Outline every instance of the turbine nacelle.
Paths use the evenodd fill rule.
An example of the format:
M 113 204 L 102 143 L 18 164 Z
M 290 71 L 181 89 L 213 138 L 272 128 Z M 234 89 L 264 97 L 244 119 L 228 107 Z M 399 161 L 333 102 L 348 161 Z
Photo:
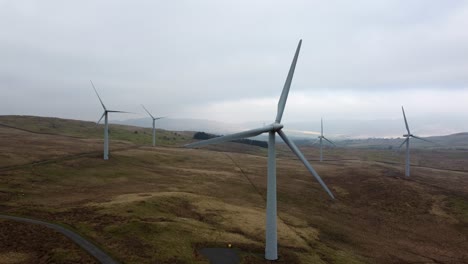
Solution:
M 269 125 L 270 127 L 271 125 L 271 129 L 270 131 L 276 132 L 280 130 L 284 127 L 283 125 L 277 122 L 275 122 Z

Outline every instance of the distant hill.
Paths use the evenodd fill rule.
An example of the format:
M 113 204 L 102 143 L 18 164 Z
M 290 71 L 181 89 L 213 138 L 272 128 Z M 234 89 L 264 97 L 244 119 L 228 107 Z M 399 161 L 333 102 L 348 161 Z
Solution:
M 209 120 L 199 119 L 177 118 L 164 118 L 156 121 L 156 127 L 172 131 L 204 131 L 210 133 L 222 134 L 229 133 L 235 131 L 241 130 L 243 126 Z M 113 121 L 113 123 L 119 124 L 136 126 L 145 127 L 152 127 L 152 120 L 149 118 L 138 118 L 136 119 L 130 119 L 122 121 Z
M 432 140 L 444 146 L 448 146 L 454 148 L 468 149 L 468 132 L 463 132 L 465 133 L 458 133 L 446 136 L 439 136 L 429 137 L 428 139 Z
M 358 120 L 348 119 L 328 119 L 324 118 L 324 129 L 326 136 L 334 140 L 361 138 L 359 139 L 374 138 L 395 138 L 400 137 L 406 132 L 403 119 Z M 176 118 L 169 117 L 157 121 L 156 126 L 163 129 L 174 131 L 203 131 L 215 134 L 227 134 L 255 128 L 271 123 L 273 120 L 253 121 L 240 123 L 222 122 L 202 119 Z M 448 135 L 468 131 L 468 124 L 434 115 L 427 117 L 411 117 L 410 125 L 412 133 L 423 137 L 428 136 Z M 289 137 L 316 139 L 320 130 L 320 119 L 293 121 L 285 120 L 284 125 Z M 151 118 L 139 118 L 114 122 L 121 124 L 150 127 L 152 123 Z
M 63 135 L 68 136 L 82 138 L 103 138 L 103 124 L 96 125 L 96 123 L 92 122 L 76 120 L 46 117 L 28 116 L 20 116 L 11 115 L 7 116 L 0 116 L 0 126 L 5 126 L 28 131 L 34 133 Z M 151 136 L 152 130 L 147 128 L 125 125 L 111 124 L 109 128 L 111 140 L 123 140 L 138 144 L 151 144 L 152 140 Z M 159 144 L 168 145 L 180 144 L 184 142 L 188 142 L 194 134 L 190 132 L 175 132 L 157 129 L 157 141 Z
M 239 143 L 244 144 L 262 147 L 263 148 L 268 148 L 268 143 L 264 141 L 255 140 L 249 139 L 240 139 L 236 140 L 232 140 L 231 142 Z M 193 137 L 194 139 L 201 140 L 205 140 L 217 137 L 221 137 L 218 135 L 216 135 L 203 132 L 196 132 Z
M 437 144 L 434 144 L 416 139 L 410 139 L 411 147 L 418 148 L 444 148 L 451 149 L 468 150 L 468 133 L 459 133 L 455 134 L 442 136 L 426 137 L 423 138 L 433 142 Z M 388 149 L 398 149 L 403 142 L 404 142 L 405 138 L 401 137 L 402 138 L 379 138 L 357 139 L 349 139 L 338 141 L 337 144 L 344 147 L 361 147 L 365 148 Z M 310 144 L 314 143 L 310 140 L 301 142 L 304 144 Z
M 96 138 L 101 139 L 103 136 L 103 124 L 97 125 L 93 122 L 76 120 L 46 117 L 9 115 L 7 116 L 0 116 L 0 125 L 4 125 L 39 133 L 64 135 L 85 138 Z M 185 128 L 191 127 L 200 129 L 194 129 L 191 131 L 202 131 L 210 133 L 218 127 L 226 129 L 222 123 L 206 120 L 182 119 L 163 119 L 157 123 L 157 127 L 172 127 L 171 131 L 161 129 L 157 129 L 157 141 L 166 145 L 170 145 L 186 143 L 192 140 L 194 133 Z M 110 124 L 110 128 L 111 140 L 124 140 L 139 144 L 151 144 L 151 120 L 144 118 L 135 123 L 136 119 L 132 119 L 135 125 Z M 468 150 L 468 133 L 457 133 L 452 135 L 427 137 L 427 139 L 432 140 L 440 145 L 436 145 L 418 140 L 411 140 L 412 147 L 419 148 L 447 148 L 464 150 Z M 343 147 L 353 147 L 387 149 L 396 149 L 403 142 L 404 138 L 377 138 L 357 139 L 346 139 L 336 140 L 337 145 Z M 309 135 L 309 137 L 302 137 L 297 133 L 292 133 L 288 130 L 288 134 L 297 144 L 304 145 L 310 145 L 316 141 L 316 135 Z M 215 134 L 223 134 L 244 129 L 239 126 L 238 128 L 232 126 L 225 132 L 215 132 Z M 260 136 L 252 139 L 264 139 L 265 137 Z M 204 126 L 211 127 L 211 129 L 203 129 Z M 185 126 L 180 124 L 185 122 Z M 251 128 L 254 124 L 250 124 Z

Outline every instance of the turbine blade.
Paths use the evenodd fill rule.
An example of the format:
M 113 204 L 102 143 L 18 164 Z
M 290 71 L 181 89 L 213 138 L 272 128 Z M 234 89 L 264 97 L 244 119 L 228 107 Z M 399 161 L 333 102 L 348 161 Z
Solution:
M 223 136 L 210 139 L 196 142 L 189 144 L 183 146 L 185 147 L 191 148 L 198 147 L 213 144 L 225 142 L 233 140 L 240 139 L 257 136 L 263 133 L 268 132 L 274 129 L 274 128 L 271 124 L 270 126 L 266 126 L 261 128 L 254 129 L 246 131 L 228 135 Z
M 406 142 L 407 141 L 410 139 L 406 138 L 401 144 L 398 149 L 402 149 L 401 148 Z
M 406 127 L 408 134 L 409 135 L 411 134 L 409 128 L 405 113 L 403 106 L 402 105 L 402 110 L 403 114 Z
M 157 117 L 153 119 L 156 120 L 167 118 L 167 116 L 162 116 L 164 117 Z
M 313 142 L 311 146 L 315 145 L 318 141 L 319 143 L 319 139 L 318 138 L 315 142 L 314 140 L 314 144 Z
M 144 106 L 142 103 L 141 105 L 145 111 L 149 114 L 152 119 L 155 119 L 151 114 Z
M 103 102 L 100 97 L 92 81 L 90 79 L 90 81 L 95 92 L 101 104 L 105 111 L 106 110 L 107 110 L 104 104 L 103 103 Z
M 123 111 L 113 110 L 107 110 L 107 112 L 116 113 L 127 113 L 134 114 L 136 113 Z
M 336 144 L 330 140 L 325 137 L 322 138 L 324 139 L 336 147 Z
M 321 136 L 323 136 L 323 120 L 321 117 Z
M 335 199 L 332 193 L 317 173 L 303 155 L 294 143 L 290 140 L 289 139 L 282 130 L 277 131 L 277 132 L 284 141 L 289 147 L 292 151 L 302 162 L 305 166 L 312 174 L 322 187 L 329 195 L 332 199 Z
M 411 137 L 424 141 L 437 145 L 440 145 L 437 143 L 426 139 L 413 135 L 411 135 Z
M 100 122 L 104 117 L 106 113 L 107 112 L 104 112 L 101 117 L 96 124 L 97 126 Z
M 297 47 L 288 75 L 285 83 L 283 89 L 278 105 L 277 113 L 276 122 L 280 124 L 282 117 L 285 107 L 289 92 L 293 77 L 298 57 L 302 41 L 303 40 L 300 40 Z

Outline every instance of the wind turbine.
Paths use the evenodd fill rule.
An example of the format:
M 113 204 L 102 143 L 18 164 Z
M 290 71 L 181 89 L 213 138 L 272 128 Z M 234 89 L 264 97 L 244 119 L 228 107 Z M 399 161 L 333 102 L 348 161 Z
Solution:
M 99 124 L 102 119 L 105 118 L 104 138 L 104 160 L 108 160 L 109 158 L 109 144 L 108 125 L 108 113 L 130 113 L 128 112 L 113 110 L 108 110 L 105 106 L 98 93 L 92 81 L 90 79 L 90 81 L 95 92 L 104 110 L 104 111 L 101 117 L 98 121 L 97 124 Z
M 321 135 L 318 137 L 320 142 L 320 162 L 324 161 L 323 160 L 322 147 L 322 140 L 326 140 L 327 141 L 333 145 L 336 146 L 336 144 L 330 140 L 326 138 L 323 134 L 323 120 L 321 117 Z M 314 144 L 316 143 L 315 141 Z
M 283 126 L 281 122 L 292 80 L 302 41 L 300 40 L 297 47 L 281 96 L 278 103 L 277 114 L 275 121 L 271 124 L 263 127 L 211 139 L 197 142 L 186 145 L 184 147 L 197 147 L 211 144 L 252 137 L 259 135 L 263 133 L 268 133 L 269 137 L 268 144 L 268 159 L 267 182 L 266 227 L 266 235 L 265 258 L 268 260 L 274 260 L 278 259 L 277 250 L 277 205 L 276 182 L 276 159 L 275 142 L 276 132 L 280 136 L 292 151 L 302 162 L 309 171 L 315 178 L 330 196 L 334 200 L 333 195 L 317 173 L 305 158 L 297 147 L 286 135 L 282 130 Z
M 414 138 L 431 143 L 435 144 L 434 142 L 421 138 L 412 134 L 411 133 L 408 124 L 403 106 L 402 105 L 402 110 L 406 127 L 407 132 L 408 133 L 402 136 L 406 138 L 399 147 L 399 150 L 406 142 L 406 159 L 405 172 L 405 176 L 410 176 L 410 149 L 409 151 L 410 138 Z
M 146 112 L 147 112 L 152 119 L 153 120 L 152 125 L 153 125 L 152 134 L 153 138 L 152 142 L 153 144 L 153 148 L 156 144 L 156 138 L 155 121 L 163 118 L 165 117 L 156 117 L 156 118 L 151 115 L 151 113 L 145 108 L 143 104 L 142 105 L 141 105 Z

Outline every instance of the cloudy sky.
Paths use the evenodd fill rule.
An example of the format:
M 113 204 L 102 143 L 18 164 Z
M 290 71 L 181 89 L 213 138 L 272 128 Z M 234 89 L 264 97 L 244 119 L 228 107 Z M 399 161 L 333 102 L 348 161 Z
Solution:
M 283 121 L 293 123 L 317 120 L 322 116 L 328 120 L 401 120 L 401 105 L 405 106 L 408 116 L 413 120 L 430 120 L 440 131 L 421 131 L 422 134 L 468 131 L 468 16 L 468 1 L 396 1 L 221 1 L 217 0 L 207 1 L 46 1 L 0 0 L 0 114 L 40 115 L 97 121 L 102 110 L 89 82 L 93 81 L 108 108 L 142 113 L 140 104 L 144 104 L 157 115 L 168 115 L 175 118 L 200 118 L 232 123 L 273 121 L 276 115 L 276 105 L 298 41 L 304 39 Z M 124 119 L 141 116 L 115 116 L 110 119 Z

